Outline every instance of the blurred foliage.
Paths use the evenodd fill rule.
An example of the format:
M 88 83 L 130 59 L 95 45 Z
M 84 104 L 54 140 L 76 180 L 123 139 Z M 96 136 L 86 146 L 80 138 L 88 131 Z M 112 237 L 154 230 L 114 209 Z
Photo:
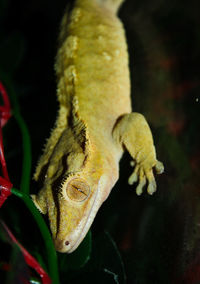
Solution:
M 0 55 L 1 69 L 5 72 L 11 74 L 15 71 L 16 71 L 23 58 L 25 47 L 25 40 L 20 32 L 13 32 L 13 34 L 9 35 L 7 38 L 2 41 L 1 40 L 0 49 Z M 5 56 L 5 54 L 9 54 L 9 57 Z
M 199 64 L 200 66 L 199 1 L 185 1 L 177 0 L 170 2 L 165 0 L 141 1 L 126 0 L 119 14 L 125 26 L 129 49 L 132 87 L 133 110 L 144 113 L 149 122 L 153 132 L 158 158 L 165 163 L 165 173 L 157 178 L 158 191 L 152 198 L 145 193 L 140 197 L 136 196 L 133 189 L 126 183 L 131 170 L 126 170 L 130 159 L 126 153 L 120 164 L 120 178 L 109 198 L 101 208 L 89 234 L 81 246 L 72 255 L 58 254 L 58 265 L 61 283 L 81 282 L 86 283 L 127 283 L 136 284 L 175 283 L 196 284 L 200 282 L 199 272 L 200 226 L 200 193 L 199 182 L 200 152 L 199 148 L 200 142 L 200 97 Z M 57 38 L 60 20 L 67 1 L 38 0 L 28 1 L 0 0 L 0 78 L 6 85 L 9 94 L 14 89 L 21 108 L 21 112 L 29 128 L 32 147 L 32 166 L 34 170 L 38 157 L 41 153 L 43 145 L 56 118 L 57 108 L 55 93 L 56 85 L 53 65 L 57 47 Z M 0 211 L 0 216 L 9 226 L 23 245 L 47 268 L 47 257 L 41 236 L 31 214 L 18 198 L 10 197 Z M 5 153 L 11 180 L 16 187 L 20 187 L 22 152 L 21 146 L 22 140 L 15 120 L 12 118 L 4 130 Z M 9 263 L 9 254 L 12 258 L 11 248 L 0 241 L 0 262 Z M 31 181 L 31 192 L 38 191 L 38 185 Z M 118 246 L 111 240 L 111 234 Z M 14 258 L 22 259 L 16 254 Z
M 4 247 L 6 242 L 6 244 L 12 245 L 10 246 L 6 246 L 6 254 L 1 253 L 0 266 L 1 267 L 0 271 L 0 275 L 1 283 L 9 284 L 13 283 L 23 283 L 23 281 L 30 281 L 30 278 L 28 273 L 28 269 L 23 256 L 22 253 L 19 248 L 16 244 L 12 242 L 6 231 L 4 230 L 2 225 L 0 223 L 0 240 L 4 242 Z M 9 258 L 9 262 L 7 262 L 8 260 Z

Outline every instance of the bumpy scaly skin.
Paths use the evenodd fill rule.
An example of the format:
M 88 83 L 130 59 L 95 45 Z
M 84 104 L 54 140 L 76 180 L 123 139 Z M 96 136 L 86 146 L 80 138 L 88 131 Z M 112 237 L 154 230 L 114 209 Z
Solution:
M 157 189 L 152 170 L 154 166 L 158 173 L 163 172 L 163 165 L 156 158 L 151 132 L 146 121 L 142 115 L 137 113 L 131 113 L 130 90 L 127 49 L 123 26 L 115 14 L 122 0 L 76 0 L 72 9 L 66 11 L 61 24 L 61 30 L 59 40 L 59 47 L 55 66 L 58 82 L 57 94 L 60 105 L 57 121 L 38 164 L 34 178 L 44 184 L 37 196 L 33 195 L 33 200 L 38 209 L 44 214 L 48 213 L 52 233 L 56 249 L 61 252 L 72 252 L 81 242 L 88 230 L 100 206 L 107 197 L 118 178 L 118 165 L 124 149 L 127 149 L 132 157 L 135 168 L 133 173 L 129 179 L 130 184 L 138 182 L 136 193 L 141 195 L 144 185 L 148 182 L 147 190 L 150 195 Z

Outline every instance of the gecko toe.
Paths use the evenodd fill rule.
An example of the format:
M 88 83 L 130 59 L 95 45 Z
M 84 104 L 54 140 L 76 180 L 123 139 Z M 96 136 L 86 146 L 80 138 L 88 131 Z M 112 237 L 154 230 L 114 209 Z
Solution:
M 144 174 L 143 168 L 139 165 L 136 165 L 134 171 L 131 175 L 128 180 L 128 182 L 131 186 L 134 183 L 138 182 L 138 184 L 136 188 L 136 193 L 137 195 L 141 195 L 143 190 L 144 185 L 145 187 L 146 182 L 146 178 Z
M 134 167 L 136 163 L 135 162 L 133 159 L 130 163 L 130 166 L 133 167 Z
M 164 166 L 162 162 L 158 161 L 157 160 L 155 167 L 156 171 L 158 174 L 162 174 L 164 171 Z
M 147 190 L 148 194 L 152 195 L 156 190 L 157 186 L 155 180 L 154 179 L 150 181 L 148 185 Z
M 141 179 L 137 187 L 136 188 L 136 193 L 137 195 L 141 195 L 143 191 L 143 187 L 144 187 L 146 183 L 146 179 L 144 176 L 142 180 Z
M 148 181 L 148 185 L 147 190 L 148 194 L 152 195 L 156 190 L 157 187 L 153 173 L 153 171 L 151 170 L 147 170 L 146 172 L 145 170 L 145 175 Z
M 134 171 L 131 175 L 128 180 L 128 183 L 131 185 L 136 182 L 138 181 L 138 176 L 139 166 L 137 165 L 134 170 Z
M 144 174 L 143 168 L 140 168 L 139 179 L 139 183 L 137 187 L 136 188 L 136 193 L 137 195 L 141 195 L 143 191 L 143 188 L 146 184 L 146 176 Z

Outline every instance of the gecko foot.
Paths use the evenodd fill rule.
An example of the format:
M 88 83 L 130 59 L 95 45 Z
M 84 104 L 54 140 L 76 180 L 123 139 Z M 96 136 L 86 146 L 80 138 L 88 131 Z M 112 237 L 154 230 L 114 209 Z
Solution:
M 144 186 L 148 183 L 147 190 L 148 194 L 152 195 L 156 190 L 157 187 L 156 184 L 152 168 L 146 167 L 143 163 L 141 164 L 136 164 L 134 171 L 131 175 L 128 180 L 128 182 L 131 186 L 134 183 L 138 182 L 138 184 L 136 188 L 136 193 L 137 195 L 141 195 L 143 191 Z M 162 163 L 158 161 L 156 161 L 155 168 L 157 173 L 159 174 L 163 173 L 164 169 L 164 167 Z M 130 164 L 133 166 L 133 163 Z

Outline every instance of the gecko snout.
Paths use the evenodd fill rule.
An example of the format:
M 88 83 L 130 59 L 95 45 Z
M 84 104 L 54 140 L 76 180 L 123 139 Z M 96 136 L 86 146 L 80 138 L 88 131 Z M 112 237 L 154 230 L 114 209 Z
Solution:
M 55 249 L 60 252 L 68 252 L 66 251 L 70 250 L 71 246 L 71 243 L 67 240 L 54 239 L 54 241 Z

